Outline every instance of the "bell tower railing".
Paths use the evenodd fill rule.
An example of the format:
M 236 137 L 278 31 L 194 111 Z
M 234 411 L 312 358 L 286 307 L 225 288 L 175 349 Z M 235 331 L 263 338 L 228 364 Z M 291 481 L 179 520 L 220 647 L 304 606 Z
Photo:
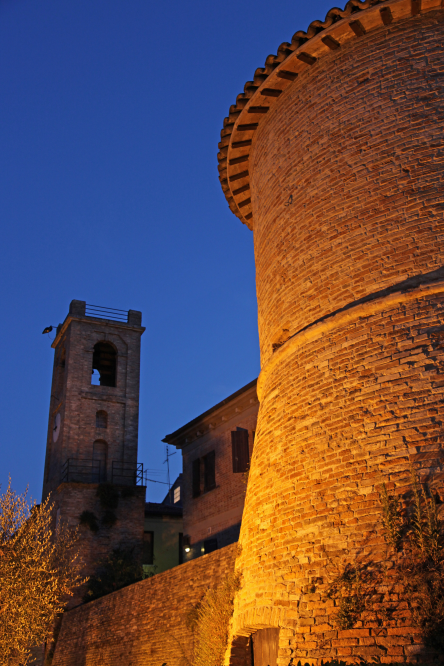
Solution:
M 94 459 L 86 459 L 68 458 L 62 467 L 60 483 L 103 483 L 108 481 L 114 484 L 134 486 L 138 485 L 143 486 L 143 463 L 131 463 L 113 460 L 111 464 L 111 478 L 108 477 L 106 466 L 103 461 Z

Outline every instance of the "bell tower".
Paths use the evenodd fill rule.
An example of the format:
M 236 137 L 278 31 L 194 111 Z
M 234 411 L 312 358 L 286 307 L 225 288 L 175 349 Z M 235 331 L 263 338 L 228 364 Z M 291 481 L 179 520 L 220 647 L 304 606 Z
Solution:
M 55 349 L 43 487 L 43 500 L 50 493 L 59 517 L 65 520 L 73 527 L 80 525 L 82 557 L 85 563 L 85 575 L 92 575 L 98 560 L 117 547 L 142 547 L 145 493 L 142 465 L 137 461 L 138 447 L 140 343 L 144 328 L 141 324 L 141 312 L 132 310 L 125 311 L 88 305 L 83 301 L 72 300 L 66 320 L 57 327 L 57 335 L 51 347 Z M 113 496 L 113 507 L 105 505 L 100 489 L 105 482 L 108 493 Z
M 127 312 L 87 305 L 82 301 L 73 300 L 64 323 L 58 326 L 56 337 L 52 345 L 55 351 L 50 407 L 43 493 L 44 498 L 63 482 L 92 483 L 107 482 L 132 485 L 137 475 L 140 354 L 140 339 L 145 329 L 141 325 L 141 312 L 131 311 Z

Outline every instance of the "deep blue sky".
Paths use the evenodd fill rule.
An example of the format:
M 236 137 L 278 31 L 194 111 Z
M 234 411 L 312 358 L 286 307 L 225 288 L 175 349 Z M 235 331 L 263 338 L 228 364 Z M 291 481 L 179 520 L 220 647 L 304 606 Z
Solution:
M 159 480 L 165 480 L 163 437 L 256 377 L 259 367 L 252 233 L 230 213 L 217 180 L 217 145 L 224 116 L 247 80 L 277 47 L 316 18 L 324 18 L 333 0 L 283 0 L 272 4 L 267 0 L 205 0 L 158 2 L 147 0 L 0 0 L 0 266 L 2 290 L 0 331 L 2 363 L 0 438 L 0 481 L 4 487 L 9 472 L 18 491 L 29 485 L 32 496 L 40 500 L 45 449 L 53 353 L 48 338 L 40 333 L 45 326 L 63 321 L 72 298 L 106 306 L 142 310 L 146 331 L 142 340 L 139 458 L 147 467 L 162 470 Z M 147 490 L 150 501 L 160 501 L 165 487 L 151 484 Z M 173 476 L 181 470 L 179 453 L 173 457 Z

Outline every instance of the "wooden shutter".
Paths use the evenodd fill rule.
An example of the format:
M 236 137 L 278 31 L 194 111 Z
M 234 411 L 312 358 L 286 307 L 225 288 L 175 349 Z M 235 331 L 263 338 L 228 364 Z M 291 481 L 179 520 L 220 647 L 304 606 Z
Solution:
M 215 488 L 216 484 L 215 475 L 215 451 L 210 451 L 204 458 L 204 490 L 205 492 Z
M 198 497 L 200 494 L 200 459 L 195 459 L 192 464 L 192 493 L 193 497 Z
M 249 441 L 248 430 L 237 428 L 237 430 L 231 432 L 232 444 L 232 457 L 233 473 L 243 473 L 247 471 L 249 463 Z
M 143 560 L 142 564 L 151 565 L 153 564 L 153 560 L 154 558 L 153 554 L 154 546 L 154 531 L 145 531 L 143 541 Z

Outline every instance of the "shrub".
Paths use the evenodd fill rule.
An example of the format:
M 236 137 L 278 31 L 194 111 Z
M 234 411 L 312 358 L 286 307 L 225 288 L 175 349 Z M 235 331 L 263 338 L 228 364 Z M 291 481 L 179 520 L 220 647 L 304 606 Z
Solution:
M 110 528 L 116 523 L 117 519 L 117 518 L 114 512 L 110 510 L 106 510 L 102 518 L 102 523 L 105 527 Z
M 6 492 L 0 496 L 0 577 L 1 585 L 0 666 L 16 666 L 28 663 L 31 647 L 51 640 L 55 621 L 64 608 L 75 587 L 83 582 L 80 576 L 81 564 L 77 555 L 78 543 L 78 532 L 70 530 L 62 520 L 53 528 L 54 506 L 48 498 L 39 505 L 29 503 L 25 493 L 19 496 L 13 491 L 10 481 Z
M 444 524 L 439 515 L 436 498 L 426 484 L 421 484 L 416 473 L 411 469 L 410 487 L 402 506 L 398 497 L 389 495 L 386 486 L 382 484 L 380 495 L 381 516 L 380 520 L 388 549 L 386 562 L 360 561 L 345 564 L 334 576 L 327 589 L 325 596 L 336 601 L 338 611 L 335 620 L 340 629 L 351 629 L 359 620 L 367 616 L 381 624 L 391 618 L 398 605 L 396 599 L 400 592 L 410 611 L 413 623 L 421 629 L 425 644 L 440 651 L 444 651 Z
M 117 510 L 119 499 L 119 493 L 117 489 L 113 484 L 109 483 L 103 483 L 98 485 L 97 492 L 97 496 L 99 497 L 100 503 L 103 509 L 113 511 Z
M 193 666 L 222 666 L 228 641 L 229 622 L 233 612 L 234 596 L 240 585 L 240 576 L 236 572 L 227 577 L 223 583 L 214 589 L 208 590 L 201 601 L 188 616 L 188 624 L 194 633 L 194 653 Z
M 99 529 L 98 520 L 94 513 L 90 511 L 83 511 L 80 517 L 80 524 L 88 526 L 92 532 L 96 533 Z
M 123 486 L 120 492 L 122 499 L 125 499 L 130 498 L 135 496 L 135 487 L 133 486 Z
M 133 549 L 129 549 L 117 548 L 108 556 L 99 563 L 97 573 L 88 580 L 87 587 L 87 591 L 84 597 L 85 602 L 93 600 L 115 591 L 147 577 L 144 573 L 142 567 L 134 556 Z

